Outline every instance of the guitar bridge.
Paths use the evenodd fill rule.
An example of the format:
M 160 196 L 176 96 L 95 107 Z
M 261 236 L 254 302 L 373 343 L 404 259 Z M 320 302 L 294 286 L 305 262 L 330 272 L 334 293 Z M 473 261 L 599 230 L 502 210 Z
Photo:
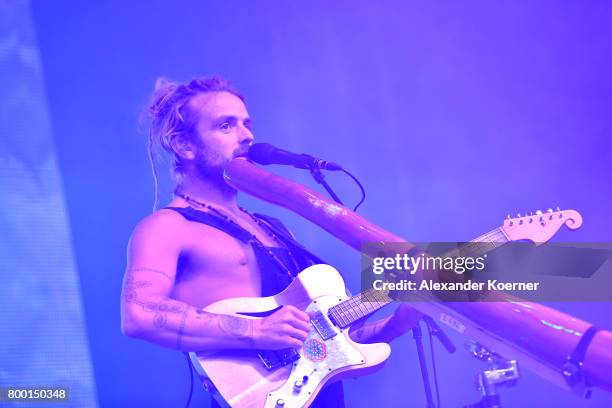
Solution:
M 285 366 L 292 363 L 296 361 L 300 358 L 300 354 L 296 350 L 292 348 L 286 348 L 288 349 L 274 350 L 258 350 L 257 353 L 265 368 L 270 371 L 275 369 L 279 367 Z

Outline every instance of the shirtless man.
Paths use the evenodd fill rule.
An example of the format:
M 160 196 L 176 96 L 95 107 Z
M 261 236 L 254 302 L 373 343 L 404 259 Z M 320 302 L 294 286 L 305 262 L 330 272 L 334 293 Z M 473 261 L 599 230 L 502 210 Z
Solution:
M 159 210 L 143 219 L 134 230 L 128 246 L 128 257 L 122 296 L 122 328 L 125 335 L 183 351 L 193 351 L 220 348 L 280 349 L 289 347 L 300 348 L 307 336 L 310 322 L 307 313 L 291 306 L 283 307 L 266 318 L 254 320 L 232 316 L 202 312 L 201 309 L 214 302 L 225 298 L 262 296 L 262 280 L 266 271 L 260 270 L 256 252 L 258 248 L 277 248 L 283 246 L 257 219 L 238 206 L 236 190 L 224 183 L 222 174 L 224 166 L 235 157 L 245 154 L 253 141 L 252 126 L 243 98 L 220 77 L 197 79 L 181 85 L 162 80 L 158 81 L 150 112 L 152 117 L 149 154 L 158 144 L 170 158 L 176 186 L 174 197 L 167 207 Z M 358 342 L 390 341 L 413 327 L 420 316 L 406 305 L 401 305 L 391 317 L 363 326 L 350 335 Z M 204 213 L 247 231 L 260 243 L 256 247 L 214 227 L 187 219 L 180 209 Z M 344 406 L 340 395 L 337 406 Z

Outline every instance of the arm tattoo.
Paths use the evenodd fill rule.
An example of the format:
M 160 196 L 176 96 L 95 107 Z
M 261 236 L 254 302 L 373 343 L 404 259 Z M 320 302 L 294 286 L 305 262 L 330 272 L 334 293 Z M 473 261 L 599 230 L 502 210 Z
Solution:
M 186 307 L 181 320 L 177 336 L 177 349 L 181 350 L 182 348 L 182 340 L 184 332 L 186 322 L 188 313 L 189 311 L 189 307 L 190 306 Z
M 151 268 L 135 268 L 127 271 L 127 274 L 129 274 L 137 272 L 151 272 L 163 275 L 167 278 L 172 282 L 174 282 L 174 280 L 171 276 L 171 275 L 166 272 L 159 270 Z
M 212 321 L 215 317 L 216 315 L 207 312 L 202 309 L 196 309 L 196 319 L 204 320 L 208 322 Z
M 219 327 L 222 331 L 228 334 L 244 339 L 252 339 L 253 330 L 252 321 L 249 319 L 228 315 L 219 315 L 218 321 Z
M 153 286 L 151 282 L 145 280 L 139 281 L 135 281 L 133 275 L 127 275 L 124 288 L 123 298 L 125 302 L 137 304 L 142 307 L 143 311 L 154 314 L 153 319 L 153 325 L 155 328 L 162 329 L 167 325 L 168 313 L 178 314 L 184 311 L 187 312 L 187 307 L 177 302 L 170 300 L 163 302 L 146 301 L 138 297 L 137 289 L 148 288 Z
M 167 322 L 167 315 L 165 314 L 158 313 L 154 316 L 153 321 L 153 326 L 159 329 L 164 328 Z
M 125 302 L 134 303 L 138 304 L 144 307 L 144 303 L 138 298 L 137 289 L 148 288 L 153 286 L 151 282 L 145 280 L 139 281 L 135 281 L 134 276 L 128 273 L 125 280 L 123 294 L 123 298 Z
M 123 301 L 131 303 L 136 303 L 140 304 L 137 298 L 137 294 L 136 289 L 140 287 L 149 287 L 146 285 L 150 285 L 150 281 L 141 281 L 135 282 L 134 276 L 130 274 L 126 274 L 122 295 Z
M 253 343 L 253 324 L 252 320 L 230 315 L 220 315 L 207 312 L 201 309 L 196 309 L 196 319 L 205 320 L 206 323 L 211 323 L 215 321 L 222 332 L 239 338 L 248 340 L 249 345 L 252 347 Z
M 373 342 L 378 336 L 381 329 L 380 322 L 376 322 L 368 324 L 364 324 L 356 329 L 355 331 L 351 332 L 351 337 L 358 341 L 364 341 Z
M 359 341 L 363 341 L 365 327 L 361 327 L 350 333 L 352 339 L 353 339 L 359 342 Z

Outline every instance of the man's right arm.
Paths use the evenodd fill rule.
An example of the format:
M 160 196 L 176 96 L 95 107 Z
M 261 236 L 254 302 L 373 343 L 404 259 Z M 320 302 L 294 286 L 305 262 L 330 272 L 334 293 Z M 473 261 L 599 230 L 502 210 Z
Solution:
M 177 222 L 185 222 L 174 214 L 161 211 L 146 218 L 137 226 L 133 233 L 128 246 L 128 261 L 123 284 L 123 291 L 121 299 L 122 321 L 122 330 L 128 336 L 138 338 L 183 351 L 193 351 L 220 348 L 243 348 L 276 349 L 291 347 L 300 347 L 305 339 L 309 328 L 308 317 L 304 312 L 290 306 L 284 307 L 265 319 L 251 319 L 228 315 L 221 315 L 201 311 L 190 305 L 170 298 L 176 275 L 176 269 L 182 246 L 179 234 L 175 234 Z

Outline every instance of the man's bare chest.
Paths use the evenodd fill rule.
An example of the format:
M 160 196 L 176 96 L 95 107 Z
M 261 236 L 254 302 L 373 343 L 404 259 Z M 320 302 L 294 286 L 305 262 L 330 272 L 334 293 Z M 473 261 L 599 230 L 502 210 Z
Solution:
M 174 292 L 176 297 L 194 304 L 207 304 L 217 300 L 231 297 L 254 296 L 260 296 L 261 290 L 261 276 L 257 259 L 252 246 L 249 242 L 244 242 L 216 228 L 194 222 L 190 222 L 188 227 L 183 229 L 180 233 L 183 246 L 177 267 L 177 275 Z M 268 237 L 262 237 L 258 234 L 258 238 L 263 245 L 274 246 L 275 242 Z

